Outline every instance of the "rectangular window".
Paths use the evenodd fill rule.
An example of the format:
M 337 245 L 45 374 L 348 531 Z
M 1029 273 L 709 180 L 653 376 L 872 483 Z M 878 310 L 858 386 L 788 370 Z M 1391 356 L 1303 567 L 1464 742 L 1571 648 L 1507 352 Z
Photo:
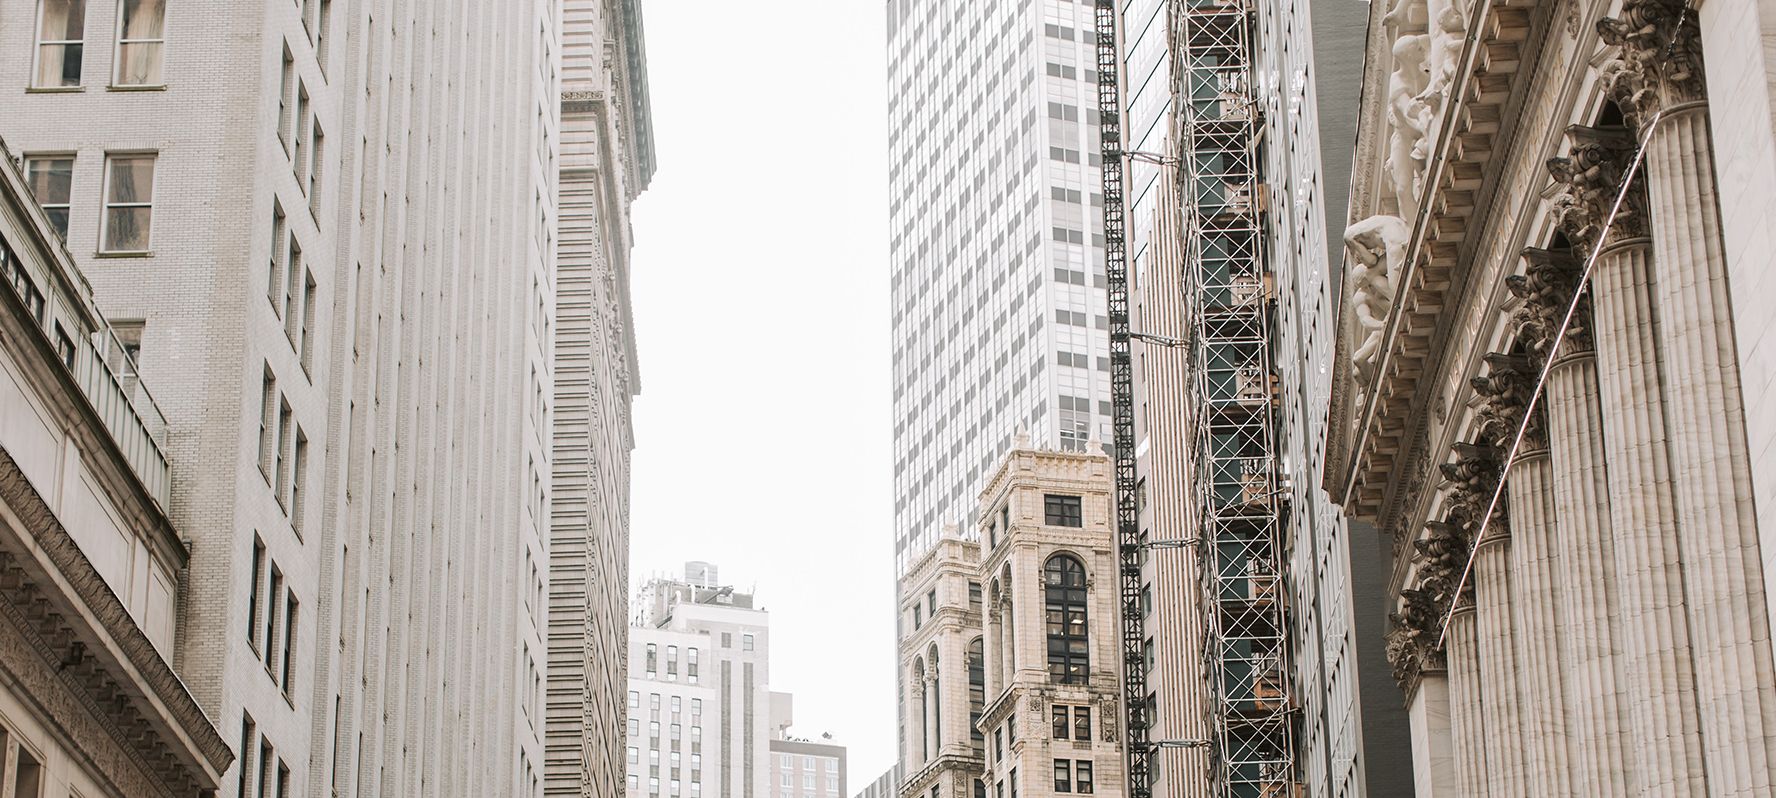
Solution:
M 286 154 L 290 153 L 292 142 L 290 100 L 295 80 L 295 70 L 294 57 L 287 44 L 282 51 L 282 64 L 278 100 L 278 137 L 285 150 Z
M 105 252 L 145 252 L 149 249 L 152 214 L 152 194 L 156 155 L 151 154 L 130 154 L 126 155 L 108 155 L 104 193 L 103 236 L 100 249 Z
M 290 694 L 292 690 L 293 665 L 297 623 L 299 618 L 299 602 L 294 596 L 293 592 L 286 592 L 284 608 L 284 625 L 279 667 L 280 685 L 286 695 Z
M 254 771 L 253 757 L 254 751 L 253 745 L 256 734 L 256 726 L 251 716 L 243 713 L 240 752 L 238 764 L 238 771 L 237 798 L 250 798 L 251 776 Z
M 318 64 L 324 75 L 328 64 L 328 44 L 330 33 L 331 0 L 321 0 L 318 7 L 314 45 Z
M 56 88 L 79 87 L 82 78 L 83 48 L 86 0 L 42 0 L 39 10 L 38 43 L 36 53 L 36 66 L 32 85 L 36 88 Z
M 73 155 L 30 155 L 25 158 L 26 177 L 34 198 L 43 209 L 51 225 L 65 242 L 71 206 L 71 191 L 74 159 Z
M 292 457 L 292 476 L 290 490 L 289 513 L 293 529 L 300 535 L 304 520 L 303 499 L 305 495 L 306 471 L 305 462 L 307 454 L 308 440 L 302 430 L 298 426 Z
M 259 465 L 263 476 L 269 481 L 271 478 L 276 444 L 275 433 L 275 409 L 277 399 L 276 380 L 270 369 L 266 366 L 262 381 L 262 408 L 260 416 L 259 441 Z
M 1053 761 L 1054 777 L 1054 790 L 1059 793 L 1072 793 L 1071 765 L 1070 760 L 1058 759 Z
M 1091 738 L 1091 708 L 1083 706 L 1073 708 L 1073 738 L 1078 741 L 1089 742 Z
M 1060 526 L 1077 528 L 1082 526 L 1081 496 L 1047 494 L 1044 498 L 1045 524 L 1052 526 Z
M 302 181 L 303 173 L 307 165 L 306 131 L 309 114 L 309 96 L 306 88 L 298 79 L 296 91 L 296 101 L 293 119 L 293 131 L 294 149 L 292 155 L 292 168 L 298 179 L 299 184 L 306 187 L 306 183 Z
M 1094 792 L 1093 775 L 1093 766 L 1091 761 L 1087 760 L 1075 761 L 1075 792 L 1082 794 L 1090 794 Z
M 256 652 L 260 650 L 259 636 L 262 607 L 260 588 L 264 581 L 266 565 L 266 546 L 256 535 L 253 542 L 252 556 L 251 583 L 249 590 L 249 627 L 248 632 L 249 642 Z
M 284 582 L 281 570 L 274 563 L 271 568 L 266 595 L 267 607 L 264 636 L 263 661 L 269 669 L 275 662 L 276 643 L 279 639 L 281 628 L 279 615 L 281 603 L 278 598 L 284 591 Z
M 305 270 L 302 297 L 302 311 L 299 332 L 299 343 L 298 352 L 300 363 L 305 371 L 310 371 L 312 367 L 313 342 L 312 337 L 315 329 L 316 301 L 318 290 L 312 271 Z
M 282 294 L 282 305 L 280 312 L 284 319 L 286 336 L 293 349 L 297 347 L 301 321 L 301 309 L 297 304 L 302 297 L 302 282 L 306 273 L 303 262 L 303 254 L 298 241 L 292 236 L 290 241 L 288 270 Z
M 164 86 L 162 63 L 163 59 L 165 0 L 121 0 L 116 65 L 115 86 Z
M 289 483 L 289 471 L 290 459 L 289 446 L 293 439 L 292 433 L 293 425 L 293 410 L 287 401 L 280 399 L 279 403 L 275 468 L 275 495 L 281 506 L 288 512 L 286 489 Z
M 753 634 L 748 633 L 743 635 L 743 643 L 742 647 L 743 651 L 755 651 L 755 639 Z
M 1052 737 L 1057 740 L 1067 740 L 1070 736 L 1070 727 L 1068 715 L 1068 707 L 1060 704 L 1052 704 L 1051 710 Z
M 16 798 L 43 798 L 43 789 L 45 785 L 45 775 L 42 763 L 21 743 L 18 747 L 16 765 L 13 775 L 13 790 L 12 795 Z
M 274 763 L 274 750 L 268 739 L 261 737 L 258 748 L 258 758 L 256 772 L 257 792 L 258 798 L 278 798 L 273 791 L 272 778 Z
M 276 312 L 281 315 L 283 311 L 280 301 L 285 281 L 284 277 L 287 266 L 288 247 L 295 243 L 286 239 L 286 217 L 280 203 L 274 199 L 273 216 L 271 232 L 271 252 L 268 265 L 267 297 Z
M 310 201 L 311 214 L 319 215 L 321 198 L 320 190 L 325 144 L 325 135 L 317 120 L 311 120 L 310 129 L 310 163 L 308 167 L 306 188 Z

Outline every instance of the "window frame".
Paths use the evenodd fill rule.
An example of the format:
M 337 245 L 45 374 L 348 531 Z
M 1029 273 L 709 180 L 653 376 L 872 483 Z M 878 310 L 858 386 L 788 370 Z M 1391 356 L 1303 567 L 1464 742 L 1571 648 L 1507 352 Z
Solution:
M 66 242 L 72 218 L 72 203 L 74 192 L 75 171 L 78 161 L 78 153 L 73 151 L 50 151 L 23 154 L 22 165 L 27 185 L 33 198 L 49 218 L 51 228 L 60 233 L 62 242 Z M 35 183 L 34 166 L 66 161 L 68 180 L 68 195 L 66 201 L 55 203 L 49 202 L 37 193 Z M 59 230 L 53 213 L 59 209 L 62 213 Z
M 1080 558 L 1068 552 L 1056 552 L 1048 557 L 1043 567 L 1044 626 L 1047 660 L 1051 682 L 1062 684 L 1084 684 L 1090 677 L 1090 604 L 1088 571 Z
M 166 88 L 166 24 L 167 2 L 160 1 L 160 37 L 152 39 L 128 39 L 125 34 L 126 10 L 131 0 L 118 0 L 114 32 L 111 75 L 109 87 L 113 89 L 132 90 L 153 90 Z M 123 81 L 122 70 L 124 66 L 123 52 L 126 45 L 143 45 L 154 44 L 160 47 L 156 50 L 158 82 L 128 83 Z M 141 3 L 147 0 L 134 0 Z
M 152 254 L 153 234 L 154 199 L 158 181 L 158 151 L 127 151 L 109 151 L 105 153 L 103 180 L 100 193 L 101 215 L 99 226 L 100 242 L 99 251 L 102 256 L 143 256 Z M 147 201 L 118 202 L 112 201 L 112 189 L 114 185 L 114 167 L 118 160 L 147 158 L 152 164 L 149 181 Z M 111 211 L 118 208 L 147 208 L 148 216 L 145 246 L 139 249 L 117 249 L 112 246 Z
M 1083 497 L 1071 494 L 1044 494 L 1044 525 L 1070 528 L 1083 528 Z
M 45 40 L 43 28 L 47 6 L 50 0 L 37 0 L 32 35 L 33 43 L 29 87 L 30 92 L 61 92 L 84 91 L 84 79 L 86 75 L 85 38 L 87 31 L 89 4 L 88 0 L 78 0 L 81 6 L 80 39 L 74 40 L 67 39 Z M 80 71 L 73 84 L 41 85 L 42 54 L 45 47 L 51 46 L 66 48 L 70 46 L 79 47 L 81 54 Z

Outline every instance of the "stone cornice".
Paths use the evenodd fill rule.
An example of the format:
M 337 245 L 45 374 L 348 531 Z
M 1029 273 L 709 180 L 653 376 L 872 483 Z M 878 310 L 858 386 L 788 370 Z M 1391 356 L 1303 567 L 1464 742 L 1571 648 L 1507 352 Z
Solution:
M 208 717 L 40 495 L 5 448 L 0 445 L 0 503 L 32 535 L 30 548 L 14 549 L 5 531 L 0 529 L 0 542 L 26 571 L 40 570 L 46 579 L 63 587 L 46 591 L 45 596 L 60 615 L 67 633 L 80 642 L 88 660 L 120 687 L 140 724 L 156 731 L 163 746 L 195 773 L 205 774 L 211 785 L 233 761 L 234 754 Z

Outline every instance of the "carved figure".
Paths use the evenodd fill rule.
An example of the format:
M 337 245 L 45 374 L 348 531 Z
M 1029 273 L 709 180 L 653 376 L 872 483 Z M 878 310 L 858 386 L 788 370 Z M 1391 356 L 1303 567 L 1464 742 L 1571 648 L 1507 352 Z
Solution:
M 1427 135 L 1435 126 L 1435 122 L 1445 104 L 1449 89 L 1453 83 L 1464 42 L 1467 22 L 1463 11 L 1447 0 L 1436 0 L 1431 3 L 1433 13 L 1430 45 L 1427 84 L 1417 97 L 1423 121 L 1422 128 Z M 1418 157 L 1422 160 L 1428 156 L 1429 140 L 1428 136 L 1420 141 Z
M 1356 334 L 1361 338 L 1352 351 L 1353 368 L 1360 384 L 1369 385 L 1373 380 L 1373 371 L 1383 343 L 1386 321 L 1395 300 L 1411 231 L 1401 217 L 1376 215 L 1352 224 L 1345 232 L 1346 246 L 1352 257 L 1352 266 L 1347 281 L 1353 316 L 1357 323 Z
M 1390 128 L 1389 153 L 1386 166 L 1401 215 L 1406 215 L 1416 210 L 1418 193 L 1418 178 L 1425 166 L 1420 144 L 1425 138 L 1431 119 L 1420 97 L 1429 85 L 1428 59 L 1430 48 L 1430 37 L 1423 34 L 1400 35 L 1393 47 L 1394 71 L 1390 74 L 1387 111 Z

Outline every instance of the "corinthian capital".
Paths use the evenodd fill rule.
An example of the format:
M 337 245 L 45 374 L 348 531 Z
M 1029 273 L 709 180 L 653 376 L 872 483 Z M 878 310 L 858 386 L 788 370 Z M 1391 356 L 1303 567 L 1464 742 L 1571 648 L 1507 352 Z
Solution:
M 1550 159 L 1546 166 L 1560 190 L 1553 200 L 1555 220 L 1568 238 L 1581 246 L 1592 245 L 1608 224 L 1606 243 L 1644 235 L 1646 218 L 1644 192 L 1636 182 L 1617 209 L 1616 201 L 1635 149 L 1635 140 L 1627 128 L 1573 125 L 1566 130 L 1570 145 L 1569 155 Z
M 1551 355 L 1555 336 L 1573 299 L 1573 294 L 1582 270 L 1582 265 L 1570 249 L 1550 250 L 1530 247 L 1521 251 L 1526 273 L 1507 277 L 1505 281 L 1508 290 L 1524 302 L 1515 315 L 1522 337 L 1533 364 L 1539 369 Z M 1590 305 L 1588 295 L 1580 298 L 1580 305 L 1568 327 L 1562 351 L 1566 353 L 1592 351 Z
M 1489 367 L 1488 375 L 1471 379 L 1471 388 L 1488 400 L 1480 412 L 1480 421 L 1476 437 L 1498 450 L 1506 449 L 1515 435 L 1519 424 L 1523 422 L 1540 371 L 1528 356 L 1491 353 L 1485 357 Z M 1524 438 L 1524 452 L 1545 449 L 1543 414 L 1539 413 L 1529 416 Z
M 1695 15 L 1686 9 L 1684 0 L 1626 0 L 1619 17 L 1600 19 L 1597 28 L 1605 44 L 1622 48 L 1619 58 L 1603 66 L 1603 77 L 1612 97 L 1622 109 L 1632 125 L 1638 127 L 1663 107 L 1706 98 L 1706 91 L 1700 47 L 1699 27 Z

